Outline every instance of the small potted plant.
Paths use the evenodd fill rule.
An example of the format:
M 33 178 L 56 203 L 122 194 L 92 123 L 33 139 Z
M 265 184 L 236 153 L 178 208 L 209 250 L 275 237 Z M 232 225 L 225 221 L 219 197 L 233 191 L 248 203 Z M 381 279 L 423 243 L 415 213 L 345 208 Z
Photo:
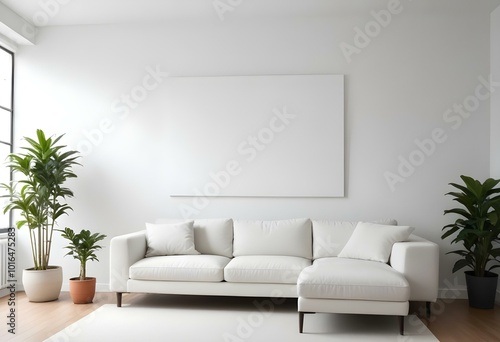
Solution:
M 86 277 L 86 264 L 88 260 L 99 261 L 95 253 L 95 252 L 103 247 L 97 244 L 97 243 L 107 237 L 106 235 L 97 233 L 92 234 L 89 230 L 82 229 L 80 233 L 75 233 L 71 228 L 67 227 L 63 230 L 58 230 L 61 232 L 61 236 L 69 240 L 70 244 L 66 248 L 70 251 L 65 255 L 70 255 L 74 258 L 80 261 L 80 270 L 79 277 L 70 278 L 70 296 L 75 304 L 84 304 L 92 302 L 95 294 L 96 277 Z
M 446 194 L 451 196 L 464 207 L 445 210 L 443 214 L 456 214 L 460 216 L 455 222 L 444 226 L 442 230 L 446 232 L 440 237 L 444 239 L 455 233 L 458 233 L 450 243 L 462 243 L 462 249 L 452 251 L 447 253 L 458 254 L 461 258 L 454 264 L 453 273 L 467 266 L 471 270 L 465 271 L 469 303 L 471 307 L 490 309 L 494 307 L 498 275 L 490 271 L 500 266 L 500 249 L 498 244 L 500 240 L 500 188 L 495 188 L 500 181 L 490 178 L 482 183 L 470 177 L 461 175 L 464 185 L 449 183 L 454 187 L 460 190 L 460 192 L 450 192 Z

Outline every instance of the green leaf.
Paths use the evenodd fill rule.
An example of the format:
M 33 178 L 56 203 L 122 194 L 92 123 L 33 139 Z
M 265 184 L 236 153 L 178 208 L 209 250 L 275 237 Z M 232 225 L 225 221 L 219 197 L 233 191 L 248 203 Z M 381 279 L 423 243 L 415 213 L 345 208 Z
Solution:
M 454 265 L 453 270 L 452 268 L 452 273 L 454 273 L 461 269 L 465 267 L 472 267 L 472 265 L 468 261 L 464 259 L 459 259 Z
M 76 259 L 80 261 L 82 268 L 81 268 L 83 273 L 79 275 L 85 277 L 86 263 L 88 261 L 98 261 L 98 259 L 94 252 L 103 248 L 96 243 L 104 239 L 107 235 L 96 233 L 92 234 L 89 230 L 82 229 L 79 233 L 75 233 L 71 228 L 67 227 L 63 230 L 57 230 L 61 232 L 61 236 L 69 241 L 69 245 L 65 247 L 71 251 L 66 255 L 72 255 Z

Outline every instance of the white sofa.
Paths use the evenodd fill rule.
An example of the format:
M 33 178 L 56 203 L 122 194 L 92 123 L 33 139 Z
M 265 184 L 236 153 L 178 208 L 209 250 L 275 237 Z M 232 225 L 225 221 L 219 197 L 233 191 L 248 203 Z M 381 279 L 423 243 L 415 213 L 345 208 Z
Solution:
M 413 228 L 397 225 L 394 220 L 379 221 L 375 223 L 301 219 L 265 221 L 252 221 L 225 219 L 197 219 L 193 221 L 183 220 L 168 220 L 158 224 L 146 224 L 146 230 L 113 237 L 110 246 L 110 290 L 117 293 L 117 305 L 121 306 L 123 293 L 151 293 L 197 295 L 298 298 L 299 332 L 303 331 L 304 314 L 319 312 L 394 315 L 399 317 L 401 334 L 403 334 L 403 317 L 408 314 L 409 301 L 423 301 L 429 304 L 436 301 L 438 288 L 438 245 L 411 234 Z

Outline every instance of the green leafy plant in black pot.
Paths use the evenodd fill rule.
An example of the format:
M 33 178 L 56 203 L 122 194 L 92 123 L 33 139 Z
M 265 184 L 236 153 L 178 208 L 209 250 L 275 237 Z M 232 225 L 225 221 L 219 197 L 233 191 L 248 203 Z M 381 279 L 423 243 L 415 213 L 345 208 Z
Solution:
M 63 248 L 69 249 L 69 251 L 66 255 L 72 256 L 80 262 L 80 271 L 78 277 L 70 278 L 70 296 L 75 304 L 84 304 L 92 302 L 95 294 L 96 278 L 92 277 L 87 277 L 86 271 L 87 269 L 87 261 L 99 261 L 95 253 L 98 250 L 102 249 L 102 246 L 96 244 L 107 236 L 99 233 L 92 233 L 88 230 L 82 229 L 79 233 L 75 233 L 71 228 L 67 227 L 63 230 L 57 230 L 61 232 L 61 236 L 69 241 L 69 245 Z
M 460 191 L 447 193 L 446 195 L 452 196 L 454 201 L 460 203 L 463 207 L 445 210 L 443 214 L 455 214 L 461 216 L 456 221 L 443 227 L 444 232 L 440 238 L 444 239 L 457 233 L 451 243 L 461 243 L 463 248 L 446 253 L 461 256 L 454 265 L 452 273 L 467 267 L 471 270 L 465 271 L 469 303 L 472 307 L 488 309 L 494 307 L 498 275 L 490 271 L 500 266 L 500 249 L 498 244 L 500 240 L 500 188 L 495 187 L 500 183 L 500 180 L 489 178 L 482 183 L 468 176 L 460 176 L 464 184 L 449 183 Z

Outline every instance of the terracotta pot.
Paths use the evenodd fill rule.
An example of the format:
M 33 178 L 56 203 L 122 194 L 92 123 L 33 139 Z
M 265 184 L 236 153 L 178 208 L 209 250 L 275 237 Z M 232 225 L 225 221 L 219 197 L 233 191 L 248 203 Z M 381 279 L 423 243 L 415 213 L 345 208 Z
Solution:
M 92 303 L 95 294 L 96 282 L 96 278 L 92 277 L 88 277 L 84 280 L 80 280 L 79 277 L 71 278 L 70 279 L 69 283 L 70 295 L 74 303 L 75 304 L 83 304 Z
M 23 269 L 22 281 L 25 292 L 30 302 L 44 302 L 57 300 L 61 291 L 63 276 L 62 268 L 59 266 L 49 266 L 48 270 Z

